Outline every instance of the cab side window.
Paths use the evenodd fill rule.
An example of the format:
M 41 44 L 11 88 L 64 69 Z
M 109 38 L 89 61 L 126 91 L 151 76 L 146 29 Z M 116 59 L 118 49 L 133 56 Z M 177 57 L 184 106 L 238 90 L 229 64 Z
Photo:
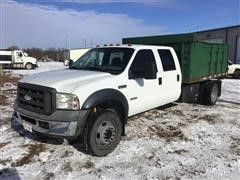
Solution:
M 21 58 L 23 56 L 21 52 L 18 52 L 16 53 L 18 58 Z
M 158 53 L 160 57 L 162 63 L 163 69 L 163 71 L 169 71 L 176 70 L 175 64 L 172 54 L 170 50 L 158 50 Z
M 135 57 L 131 66 L 130 70 L 133 70 L 144 69 L 144 68 L 146 64 L 146 63 L 150 63 L 154 64 L 156 72 L 157 70 L 157 68 L 154 56 L 152 50 L 142 50 L 138 51 Z

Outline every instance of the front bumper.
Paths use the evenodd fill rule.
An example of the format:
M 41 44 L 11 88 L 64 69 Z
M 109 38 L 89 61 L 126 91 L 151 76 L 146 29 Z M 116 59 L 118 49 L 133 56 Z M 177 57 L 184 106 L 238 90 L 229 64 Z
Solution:
M 35 131 L 43 134 L 60 138 L 65 138 L 70 139 L 78 137 L 82 132 L 89 112 L 88 110 L 70 111 L 58 110 L 54 111 L 51 115 L 44 115 L 29 111 L 24 109 L 17 105 L 17 101 L 14 104 L 15 115 L 14 119 L 19 123 L 23 125 L 23 127 L 28 127 L 27 130 L 31 131 Z M 31 129 L 28 128 L 30 127 Z
M 41 67 L 37 64 L 32 65 L 34 66 L 34 69 Z

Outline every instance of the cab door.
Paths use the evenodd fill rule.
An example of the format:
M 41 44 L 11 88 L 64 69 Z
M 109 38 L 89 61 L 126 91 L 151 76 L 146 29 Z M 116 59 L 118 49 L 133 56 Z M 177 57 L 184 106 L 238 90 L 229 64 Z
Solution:
M 161 91 L 162 97 L 159 98 L 167 102 L 171 102 L 175 101 L 180 97 L 181 91 L 181 72 L 179 64 L 178 59 L 174 51 L 175 50 L 167 49 L 157 49 L 158 58 L 156 59 L 158 60 L 161 67 L 159 67 L 160 71 L 159 81 L 161 82 Z
M 22 63 L 23 61 L 24 56 L 22 52 L 23 51 L 14 51 L 14 55 L 13 62 L 16 63 Z
M 158 103 L 157 97 L 159 93 L 159 87 L 157 75 L 157 67 L 154 55 L 152 50 L 150 49 L 142 49 L 137 52 L 135 57 L 129 69 L 128 75 L 129 77 L 127 84 L 127 89 L 126 87 L 128 101 L 129 103 L 129 116 L 139 113 L 140 113 L 158 106 L 159 101 Z M 147 67 L 146 68 L 146 63 L 148 63 L 153 66 L 152 69 Z M 149 73 L 150 75 L 148 79 L 147 75 L 148 76 L 147 74 L 144 79 L 143 75 L 145 73 Z M 148 71 L 153 71 L 151 72 L 146 72 Z M 152 77 L 150 77 L 151 75 L 152 73 Z

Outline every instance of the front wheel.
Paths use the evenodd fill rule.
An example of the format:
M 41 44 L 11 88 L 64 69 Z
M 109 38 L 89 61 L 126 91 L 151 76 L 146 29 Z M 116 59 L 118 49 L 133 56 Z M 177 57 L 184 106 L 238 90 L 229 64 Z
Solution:
M 238 79 L 240 79 L 240 70 L 238 69 L 237 69 L 234 71 L 233 78 Z
M 33 69 L 33 64 L 29 63 L 28 62 L 25 66 L 25 68 L 29 70 L 32 69 Z
M 107 109 L 100 113 L 98 117 L 94 118 L 90 118 L 85 128 L 85 133 L 83 134 L 84 142 L 86 149 L 87 153 L 92 154 L 96 156 L 105 156 L 113 151 L 117 146 L 121 138 L 122 130 L 122 123 L 120 118 L 118 114 L 115 110 L 109 109 Z
M 208 105 L 215 105 L 218 97 L 219 91 L 218 93 L 219 89 L 217 83 L 214 83 L 207 85 L 204 91 L 203 96 L 203 104 Z

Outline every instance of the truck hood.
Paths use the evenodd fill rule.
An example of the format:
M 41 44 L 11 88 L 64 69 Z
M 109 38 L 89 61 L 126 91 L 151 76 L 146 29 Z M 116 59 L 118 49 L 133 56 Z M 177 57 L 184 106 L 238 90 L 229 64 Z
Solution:
M 25 57 L 26 60 L 33 63 L 34 64 L 36 64 L 37 61 L 36 58 L 27 56 L 28 57 Z
M 112 75 L 109 73 L 93 71 L 83 70 L 63 69 L 61 70 L 56 70 L 47 72 L 39 73 L 23 78 L 20 82 L 34 84 L 49 87 L 55 88 L 58 92 L 63 92 L 70 93 L 80 86 L 90 83 L 94 83 L 95 82 L 103 79 L 110 78 Z
M 229 65 L 228 68 L 228 74 L 231 75 L 235 72 L 236 69 L 240 69 L 240 65 L 238 64 L 231 64 L 233 65 Z
M 240 64 L 233 64 L 228 66 L 230 67 L 228 68 L 232 68 L 239 69 L 240 68 Z

